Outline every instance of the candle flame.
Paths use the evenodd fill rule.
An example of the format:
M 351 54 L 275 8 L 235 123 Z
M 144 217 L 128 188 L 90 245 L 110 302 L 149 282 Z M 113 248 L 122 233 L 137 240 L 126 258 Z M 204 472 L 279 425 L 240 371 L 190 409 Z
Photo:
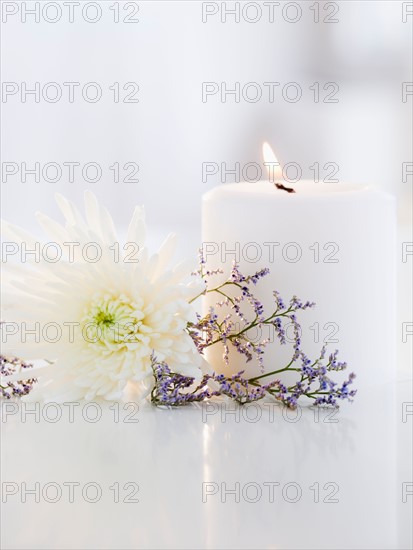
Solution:
M 269 181 L 272 182 L 282 179 L 282 170 L 281 166 L 276 157 L 270 145 L 264 141 L 262 149 L 263 153 L 264 163 L 267 169 Z

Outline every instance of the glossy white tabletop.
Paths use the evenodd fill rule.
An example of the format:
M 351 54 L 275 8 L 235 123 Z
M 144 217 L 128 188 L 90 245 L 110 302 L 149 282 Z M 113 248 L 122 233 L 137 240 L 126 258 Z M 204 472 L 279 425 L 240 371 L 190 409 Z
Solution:
M 298 409 L 295 413 L 272 405 L 251 405 L 240 409 L 226 403 L 163 411 L 145 403 L 137 409 L 133 405 L 108 408 L 103 404 L 70 406 L 2 405 L 2 549 L 105 549 L 246 548 L 337 549 L 410 548 L 413 492 L 411 464 L 413 411 L 410 381 L 401 381 L 390 387 L 378 387 L 332 414 L 329 410 Z

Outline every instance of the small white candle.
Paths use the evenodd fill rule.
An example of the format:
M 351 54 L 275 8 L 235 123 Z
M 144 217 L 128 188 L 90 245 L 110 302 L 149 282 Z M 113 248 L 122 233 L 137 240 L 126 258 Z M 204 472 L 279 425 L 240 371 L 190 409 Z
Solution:
M 278 189 L 271 180 L 252 183 L 224 184 L 209 191 L 203 196 L 202 237 L 207 269 L 223 268 L 225 274 L 217 276 L 217 285 L 228 277 L 234 259 L 238 262 L 242 273 L 249 275 L 267 266 L 271 272 L 259 282 L 255 290 L 267 313 L 273 313 L 275 306 L 272 291 L 278 290 L 286 303 L 294 294 L 302 299 L 316 302 L 316 308 L 298 313 L 298 319 L 302 326 L 302 350 L 315 359 L 324 342 L 328 344 L 328 350 L 340 349 L 340 359 L 349 362 L 349 370 L 357 372 L 357 388 L 390 379 L 395 365 L 395 204 L 394 198 L 367 185 L 320 183 L 303 181 L 293 184 L 282 182 L 285 186 L 295 188 L 295 194 Z M 226 367 L 222 355 L 222 346 L 217 344 L 207 349 L 206 357 L 214 370 L 231 374 L 244 369 L 248 375 L 260 374 L 257 364 L 245 363 L 244 357 L 234 351 L 230 355 L 230 364 Z M 276 340 L 266 348 L 264 363 L 267 371 L 283 368 L 291 356 L 291 346 L 280 346 Z M 205 309 L 215 304 L 219 297 L 210 293 L 204 300 Z M 268 327 L 263 327 L 262 337 L 271 337 Z

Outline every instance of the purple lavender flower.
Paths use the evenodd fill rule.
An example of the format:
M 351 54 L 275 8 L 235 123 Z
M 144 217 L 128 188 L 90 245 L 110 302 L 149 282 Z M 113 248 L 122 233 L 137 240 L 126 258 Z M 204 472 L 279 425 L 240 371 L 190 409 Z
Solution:
M 324 375 L 329 367 L 307 367 L 302 371 L 301 379 L 288 388 L 277 378 L 265 384 L 260 384 L 259 380 L 267 375 L 247 379 L 243 377 L 244 372 L 242 371 L 230 377 L 220 374 L 205 375 L 197 386 L 194 378 L 185 376 L 172 372 L 165 362 L 157 362 L 156 357 L 152 356 L 152 368 L 155 381 L 151 396 L 152 403 L 159 406 L 178 406 L 195 402 L 200 402 L 218 396 L 227 396 L 242 405 L 259 400 L 268 395 L 290 408 L 295 409 L 301 396 L 314 400 L 315 405 L 325 405 L 338 406 L 338 400 L 346 399 L 351 401 L 357 390 L 348 390 L 355 377 L 354 373 L 350 374 L 348 380 L 344 381 L 340 387 Z M 212 381 L 218 383 L 220 388 L 213 390 L 207 385 Z
M 33 389 L 33 385 L 37 382 L 37 378 L 25 378 L 22 371 L 22 379 L 15 382 L 9 382 L 4 386 L 0 384 L 1 394 L 4 399 L 11 399 L 11 397 L 20 397 L 29 393 Z M 34 366 L 15 357 L 11 358 L 7 358 L 4 356 L 0 356 L 0 374 L 6 378 L 11 375 L 24 370 L 32 368 Z
M 212 307 L 205 317 L 197 316 L 197 322 L 188 325 L 188 329 L 201 355 L 208 346 L 221 345 L 224 363 L 228 364 L 231 348 L 245 357 L 247 362 L 256 361 L 261 371 L 261 375 L 245 380 L 240 373 L 230 378 L 215 374 L 204 378 L 201 386 L 188 394 L 180 395 L 182 390 L 192 385 L 194 381 L 183 380 L 173 373 L 167 372 L 167 365 L 163 365 L 163 375 L 168 381 L 155 390 L 155 402 L 169 402 L 169 404 L 179 404 L 193 400 L 200 400 L 212 397 L 207 387 L 210 380 L 220 383 L 220 389 L 215 391 L 215 395 L 226 395 L 243 404 L 270 394 L 288 407 L 295 408 L 300 398 L 305 397 L 314 400 L 316 404 L 337 406 L 338 401 L 344 399 L 352 400 L 357 391 L 348 389 L 356 376 L 352 373 L 340 387 L 327 374 L 346 369 L 347 364 L 338 360 L 338 350 L 330 354 L 326 362 L 326 345 L 322 348 L 318 359 L 312 361 L 301 349 L 301 327 L 297 319 L 297 312 L 306 310 L 315 306 L 313 302 L 303 300 L 293 295 L 287 306 L 278 291 L 274 290 L 275 310 L 270 314 L 266 314 L 262 303 L 255 297 L 251 287 L 255 285 L 270 272 L 265 268 L 252 275 L 244 275 L 240 270 L 238 264 L 234 262 L 228 279 L 218 286 L 209 288 L 209 278 L 222 270 L 206 271 L 206 264 L 201 255 L 200 267 L 197 273 L 203 276 L 207 285 L 204 293 L 213 292 L 218 293 L 217 310 L 226 307 L 232 312 L 220 317 Z M 256 342 L 248 335 L 248 331 L 265 326 L 272 326 L 281 345 L 287 344 L 286 327 L 287 322 L 293 329 L 293 352 L 291 360 L 285 367 L 266 371 L 264 364 L 264 352 L 269 339 Z M 277 379 L 265 384 L 260 383 L 263 379 L 277 376 L 286 370 L 297 374 L 297 382 L 287 388 Z

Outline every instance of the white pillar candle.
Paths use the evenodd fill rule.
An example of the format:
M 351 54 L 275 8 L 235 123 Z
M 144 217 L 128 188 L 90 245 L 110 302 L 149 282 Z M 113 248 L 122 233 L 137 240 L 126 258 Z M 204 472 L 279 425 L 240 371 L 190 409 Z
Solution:
M 286 303 L 294 294 L 302 299 L 317 302 L 314 309 L 298 312 L 298 319 L 302 326 L 302 350 L 315 360 L 324 342 L 328 344 L 328 350 L 340 349 L 339 359 L 349 363 L 349 370 L 357 373 L 356 387 L 360 388 L 391 379 L 395 361 L 395 203 L 391 196 L 365 185 L 318 183 L 303 181 L 294 184 L 295 194 L 278 189 L 270 180 L 252 183 L 224 184 L 209 191 L 203 197 L 202 236 L 206 267 L 210 269 L 222 268 L 225 272 L 214 280 L 218 284 L 228 277 L 234 259 L 238 262 L 242 273 L 247 276 L 267 266 L 271 273 L 263 278 L 254 289 L 268 314 L 276 310 L 272 290 L 278 290 Z M 206 349 L 206 358 L 215 371 L 232 374 L 244 369 L 248 375 L 256 375 L 260 372 L 257 363 L 245 363 L 244 357 L 235 351 L 230 353 L 230 364 L 225 366 L 220 343 Z M 266 371 L 282 368 L 293 354 L 291 346 L 282 346 L 276 341 L 265 349 L 264 364 Z M 210 293 L 204 300 L 205 311 L 219 300 L 219 296 Z M 262 337 L 269 337 L 269 327 L 263 327 Z

